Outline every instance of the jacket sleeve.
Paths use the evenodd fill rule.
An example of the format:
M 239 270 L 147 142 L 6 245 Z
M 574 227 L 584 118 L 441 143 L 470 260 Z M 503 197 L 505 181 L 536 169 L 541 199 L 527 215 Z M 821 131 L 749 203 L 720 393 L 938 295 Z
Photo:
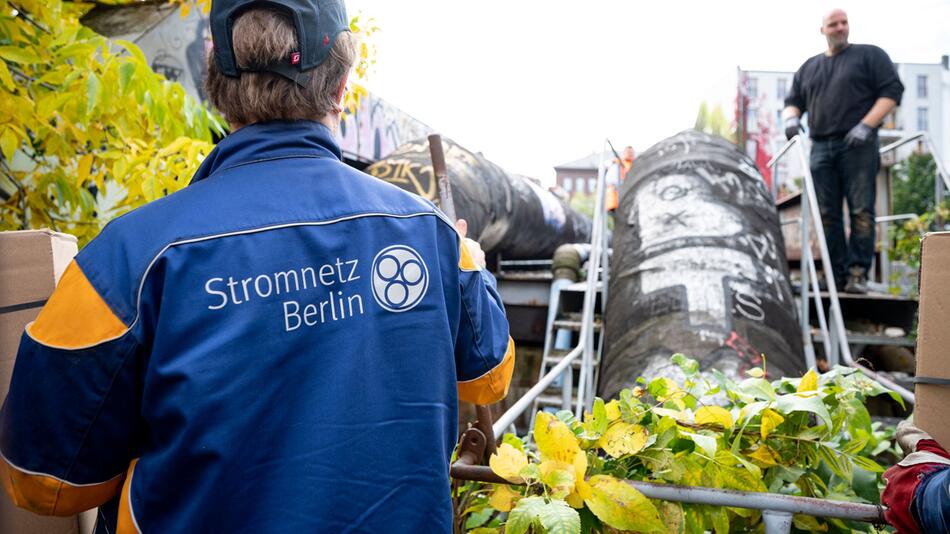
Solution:
M 139 418 L 139 377 L 134 358 L 139 346 L 127 326 L 113 311 L 74 260 L 67 268 L 53 294 L 34 322 L 28 325 L 22 337 L 9 390 L 0 415 L 0 481 L 16 505 L 42 515 L 70 515 L 104 504 L 119 492 L 132 455 Z
M 459 280 L 462 300 L 460 324 L 455 345 L 455 351 L 459 399 L 478 404 L 489 404 L 500 401 L 507 395 L 514 367 L 515 350 L 513 342 L 509 335 L 509 327 L 501 299 L 497 292 L 496 283 L 492 275 L 480 268 L 472 259 L 464 242 L 460 240 Z
M 950 468 L 944 468 L 926 476 L 917 488 L 915 493 L 912 507 L 915 519 L 922 532 L 950 532 Z

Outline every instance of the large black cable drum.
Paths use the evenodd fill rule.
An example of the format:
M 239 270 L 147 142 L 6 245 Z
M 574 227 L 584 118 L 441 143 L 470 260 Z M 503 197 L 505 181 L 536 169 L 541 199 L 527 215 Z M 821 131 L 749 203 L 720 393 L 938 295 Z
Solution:
M 525 178 L 508 173 L 479 154 L 472 153 L 449 139 L 443 138 L 445 158 L 457 216 L 468 221 L 468 236 L 480 242 L 487 254 L 500 253 L 506 259 L 549 259 L 560 244 L 590 241 L 591 222 L 587 217 L 579 213 L 545 189 Z M 365 171 L 370 174 L 437 203 L 437 182 L 433 177 L 428 141 L 421 139 L 403 145 L 381 160 L 368 167 Z
M 746 369 L 762 365 L 761 354 L 765 355 L 769 376 L 796 375 L 804 370 L 804 357 L 796 309 L 788 278 L 788 270 L 777 212 L 761 176 L 751 160 L 726 140 L 689 130 L 659 142 L 638 158 L 623 186 L 613 237 L 614 246 L 606 314 L 606 345 L 600 375 L 599 394 L 610 399 L 640 376 L 676 376 L 678 371 L 668 364 L 670 354 L 680 352 L 699 360 L 702 370 L 717 369 L 738 378 Z

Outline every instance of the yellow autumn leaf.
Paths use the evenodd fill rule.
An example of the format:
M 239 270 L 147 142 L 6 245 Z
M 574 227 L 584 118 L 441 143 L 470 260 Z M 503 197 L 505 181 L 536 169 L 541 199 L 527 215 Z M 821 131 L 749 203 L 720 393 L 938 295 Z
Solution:
M 803 393 L 814 392 L 818 390 L 818 376 L 814 369 L 810 369 L 802 378 L 797 388 L 797 393 Z
M 89 175 L 93 160 L 93 154 L 87 153 L 80 158 L 77 167 L 76 186 L 81 188 Z
M 584 502 L 595 516 L 604 523 L 616 529 L 623 530 L 632 530 L 645 533 L 654 532 L 663 532 L 665 527 L 654 504 L 637 490 L 623 481 L 608 475 L 595 475 L 588 481 L 591 491 L 590 497 L 585 498 Z
M 635 454 L 643 449 L 648 438 L 648 434 L 645 428 L 639 425 L 622 422 L 616 422 L 609 427 L 607 431 L 598 441 L 598 445 L 611 456 L 615 458 Z
M 768 445 L 762 444 L 754 451 L 746 456 L 760 467 L 769 467 L 777 465 L 780 459 L 778 455 Z
M 0 136 L 0 148 L 4 157 L 8 162 L 12 160 L 14 154 L 19 145 L 19 141 L 16 135 L 11 128 L 6 128 Z
M 575 487 L 575 491 L 566 497 L 565 500 L 571 508 L 579 509 L 583 508 L 584 504 L 584 499 L 580 496 Z
M 767 408 L 762 411 L 761 419 L 760 434 L 762 439 L 766 439 L 773 430 L 784 421 L 784 417 L 778 413 L 768 408 Z
M 535 422 L 534 433 L 534 439 L 543 461 L 549 459 L 564 463 L 572 464 L 580 450 L 577 439 L 567 425 L 548 412 L 538 412 Z
M 7 63 L 0 59 L 0 80 L 7 89 L 11 91 L 15 90 L 15 84 L 6 64 Z
M 550 494 L 555 498 L 563 499 L 574 492 L 575 484 L 576 481 L 574 468 L 572 464 L 549 459 L 542 461 L 539 467 L 541 475 L 541 480 L 550 490 Z
M 620 404 L 618 400 L 615 399 L 605 404 L 607 418 L 609 422 L 615 421 L 621 417 Z
M 502 443 L 495 453 L 490 456 L 489 465 L 494 473 L 500 476 L 506 480 L 513 483 L 522 483 L 523 479 L 519 475 L 522 469 L 528 465 L 528 459 L 524 452 L 507 443 Z
M 495 489 L 492 493 L 489 499 L 489 505 L 496 510 L 502 512 L 507 512 L 511 510 L 515 501 L 522 496 L 518 493 L 513 491 L 506 485 L 500 484 L 495 486 Z
M 733 419 L 731 413 L 727 410 L 719 406 L 702 406 L 695 413 L 695 424 L 716 424 L 728 429 L 732 428 L 733 424 Z

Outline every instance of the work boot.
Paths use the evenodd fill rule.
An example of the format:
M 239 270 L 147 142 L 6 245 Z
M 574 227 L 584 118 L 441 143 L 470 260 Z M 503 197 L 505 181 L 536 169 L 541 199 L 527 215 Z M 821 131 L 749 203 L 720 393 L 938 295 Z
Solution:
M 868 280 L 865 268 L 857 266 L 852 266 L 849 270 L 849 274 L 844 288 L 844 292 L 856 294 L 867 294 L 869 290 L 868 285 Z

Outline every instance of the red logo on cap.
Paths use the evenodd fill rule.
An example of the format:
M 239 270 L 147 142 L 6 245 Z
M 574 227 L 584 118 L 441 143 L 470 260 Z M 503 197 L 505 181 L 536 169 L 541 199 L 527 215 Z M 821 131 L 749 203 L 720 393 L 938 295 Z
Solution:
M 300 62 L 300 53 L 298 52 L 293 52 L 291 56 L 291 64 L 294 65 L 298 65 Z
M 327 34 L 326 33 L 323 39 L 323 45 L 326 46 L 329 44 L 329 38 Z

